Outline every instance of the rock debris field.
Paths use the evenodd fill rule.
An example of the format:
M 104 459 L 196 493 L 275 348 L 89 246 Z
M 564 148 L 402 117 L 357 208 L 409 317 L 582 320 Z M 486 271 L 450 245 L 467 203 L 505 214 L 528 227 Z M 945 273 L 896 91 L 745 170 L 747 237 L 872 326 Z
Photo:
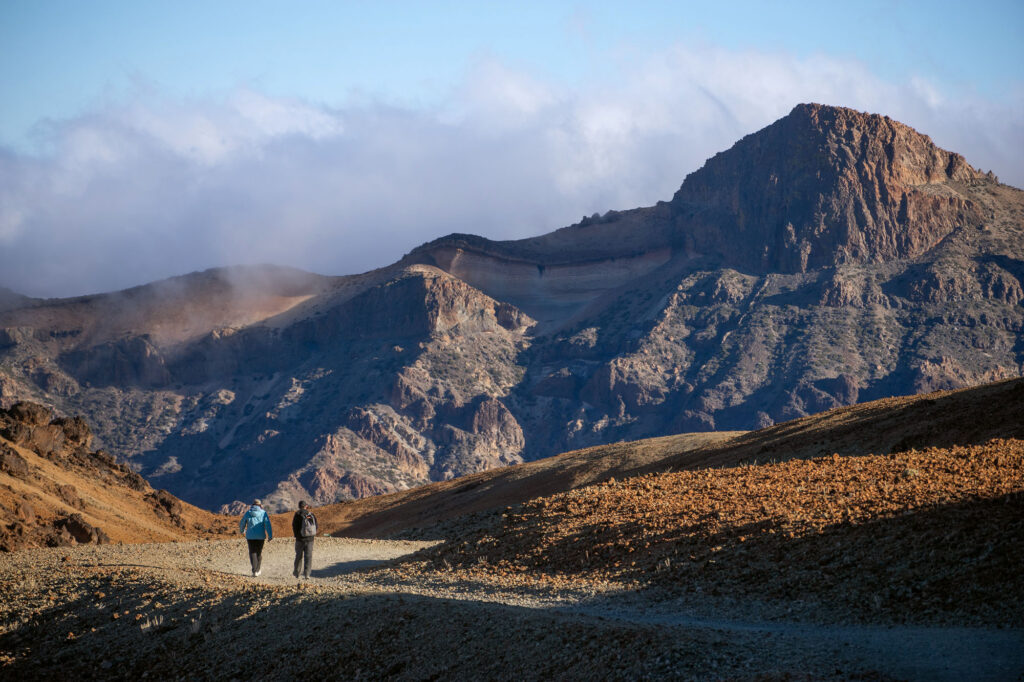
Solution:
M 976 446 L 650 475 L 584 488 L 416 532 L 420 539 L 370 540 L 318 537 L 313 580 L 303 583 L 291 578 L 292 539 L 283 537 L 267 544 L 262 577 L 250 578 L 243 539 L 36 549 L 0 555 L 0 677 L 8 679 L 271 679 L 307 676 L 354 679 L 505 679 L 1012 680 L 1024 675 L 1024 583 L 1019 569 L 1024 545 L 1024 442 L 999 440 Z

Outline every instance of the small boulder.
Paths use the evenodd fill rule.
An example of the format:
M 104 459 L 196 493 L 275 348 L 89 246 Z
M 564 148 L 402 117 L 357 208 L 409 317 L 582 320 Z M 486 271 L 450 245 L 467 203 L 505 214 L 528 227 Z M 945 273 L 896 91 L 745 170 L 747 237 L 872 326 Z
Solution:
M 157 511 L 166 513 L 173 519 L 180 519 L 183 508 L 181 501 L 166 490 L 162 489 L 149 494 L 146 496 L 154 506 Z
M 108 468 L 120 468 L 124 466 L 119 464 L 114 456 L 108 452 L 101 449 L 92 453 L 92 458 L 101 464 Z
M 61 526 L 57 526 L 58 521 L 55 525 L 54 532 L 46 538 L 46 545 L 50 547 L 60 547 L 74 544 L 75 540 L 66 527 Z
M 16 445 L 23 445 L 27 443 L 31 436 L 31 428 L 20 422 L 8 417 L 0 426 L 0 436 L 10 441 Z
M 30 469 L 28 462 L 13 448 L 4 443 L 0 443 L 0 472 L 6 473 L 12 477 L 24 479 L 28 478 Z
M 41 426 L 48 425 L 52 419 L 52 412 L 44 406 L 35 403 L 27 402 L 19 402 L 10 408 L 9 413 L 17 420 L 29 426 Z
M 28 501 L 22 500 L 16 504 L 15 515 L 20 521 L 31 522 L 35 520 L 35 510 Z
M 70 506 L 77 508 L 84 508 L 84 503 L 79 496 L 76 489 L 73 485 L 67 484 L 65 485 L 57 485 L 55 491 L 58 497 L 64 502 Z
M 101 545 L 104 540 L 109 543 L 109 537 L 104 533 L 90 524 L 79 514 L 72 514 L 68 516 L 57 520 L 54 524 L 58 531 L 65 532 L 71 536 L 77 543 L 84 544 L 93 542 Z
M 31 427 L 30 437 L 24 445 L 38 454 L 52 460 L 58 459 L 64 454 L 66 441 L 64 432 L 58 426 L 47 425 Z
M 93 436 L 90 428 L 86 422 L 82 417 L 77 416 L 75 417 L 55 419 L 52 424 L 60 428 L 63 432 L 67 443 L 73 447 L 88 450 L 92 444 Z
M 125 482 L 132 490 L 141 491 L 146 489 L 150 486 L 143 477 L 138 473 L 128 469 L 125 473 Z

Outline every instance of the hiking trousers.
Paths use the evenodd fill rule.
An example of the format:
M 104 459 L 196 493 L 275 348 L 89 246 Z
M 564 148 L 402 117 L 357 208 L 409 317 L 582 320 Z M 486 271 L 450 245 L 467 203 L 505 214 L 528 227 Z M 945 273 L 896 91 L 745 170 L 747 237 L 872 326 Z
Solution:
M 300 572 L 301 567 L 304 578 L 309 578 L 312 567 L 313 545 L 314 537 L 308 537 L 304 538 L 295 538 L 295 558 L 293 571 L 293 575 L 297 578 Z
M 253 573 L 260 572 L 263 546 L 265 541 L 262 539 L 247 539 L 250 560 Z

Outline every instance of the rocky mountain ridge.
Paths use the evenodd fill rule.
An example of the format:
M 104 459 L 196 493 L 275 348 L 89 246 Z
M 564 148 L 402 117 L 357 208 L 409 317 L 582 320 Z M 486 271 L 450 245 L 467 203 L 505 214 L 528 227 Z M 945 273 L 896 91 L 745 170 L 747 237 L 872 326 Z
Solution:
M 81 417 L 57 418 L 45 406 L 22 402 L 0 412 L 0 551 L 6 552 L 38 546 L 56 547 L 93 543 L 160 541 L 209 537 L 224 533 L 229 528 L 228 521 L 186 504 L 165 490 L 155 490 L 138 474 L 103 450 L 92 451 L 93 435 L 87 423 Z
M 459 267 L 452 262 L 473 255 L 495 261 L 547 268 L 613 260 L 620 261 L 661 253 L 648 260 L 665 263 L 665 249 L 755 274 L 804 272 L 810 269 L 915 258 L 957 229 L 979 226 L 984 221 L 978 205 L 967 196 L 973 188 L 995 179 L 971 167 L 961 155 L 937 148 L 929 138 L 888 117 L 862 114 L 848 109 L 809 104 L 797 106 L 790 115 L 736 143 L 730 150 L 717 154 L 687 178 L 670 202 L 628 211 L 611 211 L 543 236 L 499 243 L 471 235 L 449 235 L 415 249 L 403 262 L 429 262 L 450 271 Z
M 393 266 L 355 276 L 327 277 L 268 267 L 209 271 L 120 293 L 78 299 L 22 302 L 0 313 L 0 402 L 44 401 L 66 414 L 86 414 L 103 445 L 158 484 L 203 507 L 233 510 L 255 495 L 282 509 L 304 496 L 319 504 L 381 493 L 598 444 L 682 432 L 752 429 L 875 398 L 974 385 L 1023 374 L 1024 364 L 1024 196 L 899 122 L 838 107 L 800 105 L 788 116 L 740 141 L 689 176 L 672 199 L 651 207 L 607 213 L 538 237 L 502 243 L 462 234 L 444 237 L 417 248 Z

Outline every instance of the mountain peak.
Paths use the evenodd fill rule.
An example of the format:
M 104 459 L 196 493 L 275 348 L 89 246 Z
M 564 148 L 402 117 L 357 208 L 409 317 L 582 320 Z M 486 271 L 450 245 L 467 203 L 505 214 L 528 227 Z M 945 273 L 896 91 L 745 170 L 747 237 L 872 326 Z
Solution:
M 894 176 L 908 186 L 951 181 L 967 182 L 980 177 L 980 173 L 971 167 L 960 154 L 946 151 L 936 146 L 929 137 L 900 122 L 883 115 L 860 112 L 849 108 L 811 103 L 804 103 L 796 106 L 782 121 L 788 121 L 796 128 L 802 127 L 823 137 L 830 143 L 854 151 L 859 143 L 865 160 L 881 154 L 888 158 L 888 169 Z
M 940 149 L 926 136 L 889 117 L 821 104 L 799 104 L 785 117 L 737 142 L 732 148 L 709 159 L 702 168 L 688 176 L 672 201 L 682 226 L 684 243 L 692 251 L 719 255 L 749 270 L 793 272 L 842 263 L 876 262 L 918 256 L 958 227 L 977 223 L 980 217 L 963 191 L 966 186 L 986 180 L 958 154 Z M 737 253 L 737 243 L 750 245 Z

